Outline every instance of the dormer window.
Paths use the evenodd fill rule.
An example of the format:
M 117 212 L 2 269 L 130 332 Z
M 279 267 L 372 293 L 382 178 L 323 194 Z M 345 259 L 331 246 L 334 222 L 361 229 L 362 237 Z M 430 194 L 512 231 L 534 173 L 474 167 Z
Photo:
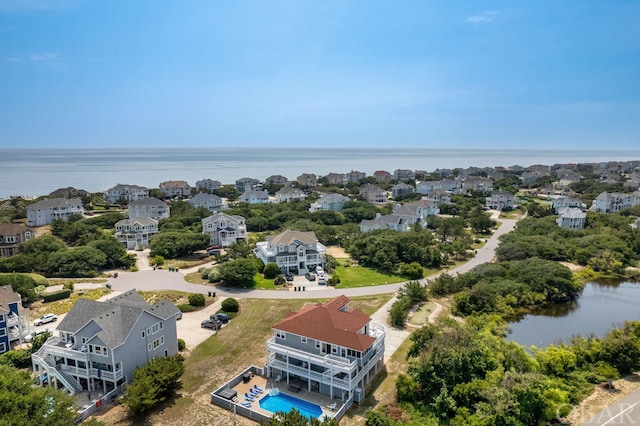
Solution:
M 276 333 L 276 337 L 280 339 L 286 339 L 286 333 L 283 331 L 277 330 Z

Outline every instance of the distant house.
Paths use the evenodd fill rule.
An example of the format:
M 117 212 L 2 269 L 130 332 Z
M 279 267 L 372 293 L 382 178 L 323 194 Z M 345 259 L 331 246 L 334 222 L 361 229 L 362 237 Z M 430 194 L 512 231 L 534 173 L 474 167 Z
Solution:
M 246 241 L 247 235 L 246 225 L 244 217 L 236 215 L 228 215 L 224 213 L 218 213 L 202 219 L 202 233 L 210 235 L 210 244 L 221 247 L 225 247 L 231 244 L 241 241 Z
M 587 206 L 579 199 L 568 196 L 562 197 L 554 198 L 552 202 L 552 207 L 557 214 L 560 210 L 566 208 L 574 208 L 583 209 Z
M 279 266 L 281 271 L 292 271 L 298 274 L 304 274 L 309 271 L 314 271 L 317 266 L 324 266 L 324 254 L 326 251 L 326 247 L 318 241 L 317 237 L 313 231 L 296 231 L 288 229 L 279 234 L 267 237 L 266 241 L 258 242 L 254 250 L 254 254 L 257 258 L 262 260 L 264 264 L 271 263 L 275 263 Z
M 56 383 L 73 395 L 86 390 L 105 394 L 112 391 L 124 383 L 132 383 L 135 368 L 144 366 L 154 358 L 172 356 L 178 352 L 178 344 L 176 322 L 176 316 L 180 311 L 170 300 L 163 300 L 153 305 L 148 304 L 133 289 L 105 301 L 100 302 L 82 298 L 78 299 L 69 312 L 59 323 L 52 337 L 36 352 L 31 355 L 34 374 L 38 377 L 47 376 L 49 385 Z
M 126 202 L 137 201 L 141 199 L 149 197 L 149 189 L 141 186 L 124 184 L 117 184 L 117 185 L 107 190 L 104 194 L 104 199 L 109 203 L 115 203 L 121 200 L 125 200 Z
M 214 194 L 202 193 L 198 193 L 187 201 L 195 208 L 203 207 L 207 209 L 210 213 L 215 213 L 219 211 L 227 209 L 228 205 L 222 200 L 222 198 Z
M 302 174 L 296 178 L 296 180 L 300 186 L 309 187 L 316 187 L 317 185 L 317 178 L 315 174 L 304 173 Z
M 594 199 L 590 210 L 595 212 L 610 213 L 619 211 L 640 204 L 640 192 L 628 193 L 615 193 L 603 192 Z
M 421 199 L 413 202 L 405 203 L 403 206 L 414 209 L 415 208 L 417 213 L 419 211 L 422 215 L 421 221 L 426 220 L 428 216 L 437 216 L 440 212 L 437 201 Z M 418 206 L 421 209 L 417 210 Z
M 87 197 L 91 195 L 88 191 L 82 189 L 78 189 L 73 187 L 68 187 L 64 188 L 60 188 L 51 192 L 48 196 L 48 198 L 80 198 Z
M 361 232 L 366 232 L 383 229 L 388 229 L 401 232 L 405 232 L 409 230 L 409 224 L 406 219 L 401 216 L 393 214 L 387 215 L 382 215 L 378 212 L 373 220 L 361 220 L 360 227 Z
M 515 199 L 514 194 L 506 191 L 499 190 L 492 193 L 490 197 L 486 197 L 486 208 L 494 210 L 509 210 L 514 208 L 515 204 Z
M 393 176 L 390 172 L 382 170 L 379 170 L 374 172 L 373 176 L 375 179 L 377 183 L 385 183 L 389 182 L 393 180 Z
M 265 181 L 265 183 L 271 185 L 275 184 L 279 185 L 283 185 L 287 184 L 288 180 L 285 176 L 279 175 L 270 175 Z
M 334 173 L 332 172 L 324 176 L 328 183 L 332 185 L 343 185 L 346 183 L 347 179 L 345 174 L 343 173 Z
M 23 308 L 20 294 L 14 291 L 10 285 L 0 286 L 0 354 L 11 350 L 13 345 L 20 343 L 23 337 L 29 333 L 29 309 Z
M 126 219 L 119 221 L 115 224 L 115 238 L 128 249 L 130 250 L 148 247 L 150 243 L 151 237 L 159 232 L 158 225 L 158 221 L 149 217 L 139 217 L 131 219 Z
M 463 180 L 463 188 L 464 192 L 476 191 L 489 192 L 493 190 L 493 180 L 479 176 L 469 176 Z
M 74 198 L 70 199 L 64 198 L 55 198 L 43 200 L 27 206 L 27 226 L 41 226 L 50 224 L 57 219 L 68 220 L 69 217 L 75 215 L 84 216 L 84 210 L 80 198 Z
M 188 198 L 191 194 L 191 188 L 186 181 L 181 180 L 179 181 L 165 181 L 159 184 L 159 188 L 160 192 L 166 197 L 172 198 L 176 197 L 181 198 Z
M 129 219 L 144 217 L 148 217 L 157 220 L 169 217 L 170 215 L 170 207 L 162 201 L 152 197 L 148 197 L 137 201 L 130 202 L 128 205 L 128 215 Z
M 355 171 L 352 170 L 345 175 L 348 182 L 358 183 L 363 180 L 367 177 L 365 172 Z
M 207 179 L 198 180 L 195 185 L 197 190 L 200 191 L 206 190 L 208 191 L 212 191 L 218 189 L 223 184 L 219 181 L 210 179 L 206 178 Z
M 364 200 L 370 203 L 386 203 L 388 200 L 388 193 L 375 185 L 371 184 L 367 184 L 360 189 L 359 194 Z
M 6 223 L 4 224 L 0 224 L 0 257 L 10 257 L 17 253 L 17 246 L 21 243 L 35 237 L 35 232 L 33 229 L 21 224 Z
M 451 194 L 441 189 L 435 189 L 424 197 L 422 198 L 434 202 L 438 205 L 447 204 L 451 204 Z
M 406 204 L 396 204 L 393 209 L 392 215 L 401 217 L 405 223 L 409 226 L 413 225 L 413 224 L 422 222 L 424 217 L 422 205 L 414 204 L 410 205 Z
M 236 189 L 241 193 L 256 189 L 256 188 L 260 187 L 260 181 L 257 179 L 245 177 L 237 180 L 235 182 Z
M 252 204 L 260 204 L 269 203 L 269 195 L 267 190 L 247 190 L 239 197 L 239 201 L 242 202 Z
M 304 192 L 298 188 L 288 187 L 284 187 L 277 191 L 275 195 L 276 203 L 288 202 L 297 199 L 301 199 L 305 198 Z
M 267 343 L 266 376 L 278 380 L 282 380 L 289 384 L 303 384 L 303 390 L 320 393 L 330 399 L 339 399 L 349 403 L 362 401 L 365 396 L 365 390 L 378 373 L 384 368 L 385 336 L 386 329 L 360 310 L 350 308 L 350 299 L 343 294 L 327 302 L 308 304 L 296 312 L 289 312 L 282 321 L 273 326 L 274 335 Z
M 438 168 L 434 170 L 433 174 L 438 177 L 442 177 L 441 178 L 453 176 L 453 170 L 445 168 Z
M 441 189 L 441 182 L 439 181 L 421 181 L 416 183 L 416 192 L 424 194 L 428 194 L 436 190 L 437 189 Z
M 462 180 L 458 179 L 445 179 L 447 178 L 440 180 L 440 188 L 438 188 L 448 192 L 455 193 L 459 193 L 462 187 Z
M 414 192 L 414 187 L 403 182 L 399 182 L 391 188 L 392 197 L 395 198 L 408 194 L 410 194 Z
M 351 201 L 348 197 L 335 193 L 322 194 L 319 199 L 315 203 L 311 203 L 309 211 L 314 212 L 323 210 L 338 211 L 342 210 L 346 202 Z
M 404 180 L 415 179 L 415 175 L 414 171 L 406 169 L 396 169 L 394 172 L 393 176 L 396 181 Z
M 569 229 L 584 229 L 587 214 L 578 208 L 565 207 L 559 210 L 558 214 L 559 216 L 556 221 L 558 226 Z

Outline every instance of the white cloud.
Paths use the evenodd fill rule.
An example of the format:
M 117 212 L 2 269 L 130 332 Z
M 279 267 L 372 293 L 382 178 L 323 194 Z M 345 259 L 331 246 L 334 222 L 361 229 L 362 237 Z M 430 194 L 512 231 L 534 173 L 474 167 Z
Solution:
M 47 68 L 53 70 L 61 70 L 64 65 L 59 55 L 54 52 L 38 52 L 22 55 L 13 55 L 3 58 L 7 62 L 17 64 L 30 64 L 33 66 Z
M 490 11 L 484 11 L 478 14 L 466 18 L 465 22 L 475 25 L 483 24 L 491 22 L 495 20 L 499 16 L 500 12 L 496 10 Z

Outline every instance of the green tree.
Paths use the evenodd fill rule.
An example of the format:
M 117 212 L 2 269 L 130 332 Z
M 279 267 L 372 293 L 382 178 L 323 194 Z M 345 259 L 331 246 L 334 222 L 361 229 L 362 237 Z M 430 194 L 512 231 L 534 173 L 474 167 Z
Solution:
M 194 293 L 189 295 L 188 299 L 189 305 L 196 307 L 201 307 L 205 305 L 205 298 L 203 294 L 198 293 Z
M 116 238 L 112 236 L 110 236 L 92 241 L 87 245 L 90 247 L 96 248 L 105 254 L 106 260 L 104 267 L 109 269 L 124 266 L 122 263 L 126 258 L 127 253 L 126 250 L 122 244 L 118 242 Z
M 475 232 L 480 233 L 488 233 L 497 223 L 491 219 L 489 215 L 480 210 L 481 211 L 474 211 L 472 215 L 469 219 L 469 223 L 471 227 Z
M 161 232 L 153 237 L 150 244 L 151 256 L 161 256 L 168 259 L 173 259 L 189 255 L 198 250 L 204 249 L 208 246 L 210 238 L 207 234 L 188 232 L 189 233 L 179 232 Z
M 0 285 L 10 285 L 16 293 L 20 294 L 23 303 L 27 304 L 35 302 L 38 298 L 35 288 L 36 288 L 36 282 L 31 276 L 17 273 L 12 273 L 10 274 L 0 274 Z
M 92 277 L 98 275 L 98 271 L 105 267 L 107 260 L 106 255 L 101 251 L 95 248 L 87 246 L 83 246 L 68 250 L 55 252 L 50 257 L 46 266 L 49 274 L 64 277 Z
M 253 278 L 257 270 L 254 260 L 246 258 L 244 259 L 238 259 L 229 261 L 218 266 L 217 275 L 226 285 L 233 287 L 245 287 L 253 285 Z
M 169 357 L 157 357 L 151 360 L 146 366 L 137 368 L 134 373 L 133 383 L 126 386 L 126 392 L 123 398 L 125 405 L 131 414 L 135 416 L 148 412 L 152 408 L 174 395 L 176 391 L 181 388 L 180 378 L 184 372 L 184 357 L 179 354 Z
M 263 270 L 264 277 L 268 279 L 272 279 L 276 277 L 280 272 L 280 269 L 277 264 L 273 262 L 269 262 L 265 266 Z
M 260 424 L 264 426 L 338 426 L 338 422 L 335 418 L 325 417 L 322 421 L 316 418 L 309 419 L 294 408 L 288 412 L 284 412 L 280 411 L 275 413 L 267 422 L 261 422 Z

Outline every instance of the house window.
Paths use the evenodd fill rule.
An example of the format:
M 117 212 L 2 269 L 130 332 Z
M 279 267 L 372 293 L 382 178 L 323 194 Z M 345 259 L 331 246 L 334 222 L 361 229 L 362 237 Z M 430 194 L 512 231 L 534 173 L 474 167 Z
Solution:
M 4 314 L 0 314 L 0 322 L 4 322 L 5 321 L 5 317 Z
M 0 328 L 0 337 L 6 336 L 6 328 Z
M 282 331 L 277 330 L 276 333 L 276 337 L 282 339 L 286 339 L 286 333 Z
M 150 342 L 148 345 L 148 351 L 151 351 L 152 349 L 152 345 Z
M 307 343 L 307 338 L 305 337 L 301 337 L 301 342 L 303 343 Z
M 6 352 L 6 344 L 4 342 L 0 342 L 0 353 L 2 353 Z
M 145 338 L 145 332 L 143 329 L 141 333 L 142 338 Z
M 316 349 L 320 350 L 321 348 L 321 342 L 317 340 L 316 339 L 315 345 Z
M 81 337 L 81 343 L 83 344 L 87 343 L 89 339 L 86 337 Z
M 102 347 L 96 345 L 94 349 L 95 350 L 95 354 L 102 355 Z

